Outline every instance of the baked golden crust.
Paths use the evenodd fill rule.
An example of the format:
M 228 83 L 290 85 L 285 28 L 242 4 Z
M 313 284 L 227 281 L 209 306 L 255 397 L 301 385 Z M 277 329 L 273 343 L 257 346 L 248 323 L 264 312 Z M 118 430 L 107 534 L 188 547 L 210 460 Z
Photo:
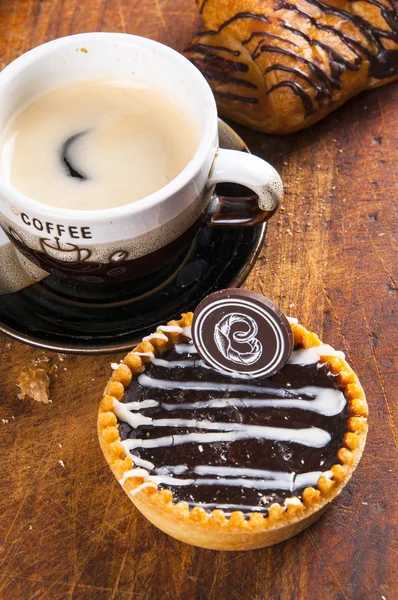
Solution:
M 155 482 L 145 480 L 145 472 L 137 467 L 137 476 L 130 476 L 123 481 L 123 488 L 138 509 L 154 524 L 165 532 L 182 541 L 206 548 L 224 550 L 236 550 L 253 549 L 274 544 L 296 535 L 319 518 L 350 479 L 361 457 L 366 442 L 368 409 L 364 393 L 356 375 L 343 357 L 321 355 L 320 361 L 328 363 L 332 372 L 338 375 L 339 383 L 345 387 L 344 393 L 348 403 L 349 417 L 343 446 L 338 451 L 339 462 L 331 467 L 333 478 L 320 477 L 316 487 L 306 487 L 302 494 L 302 501 L 294 496 L 284 507 L 277 503 L 270 505 L 267 517 L 253 511 L 247 520 L 241 511 L 234 511 L 229 518 L 219 509 L 208 512 L 199 507 L 189 508 L 186 502 L 173 503 L 172 491 L 168 489 L 157 490 Z M 157 331 L 161 337 L 142 342 L 129 353 L 113 373 L 99 407 L 98 424 L 99 441 L 105 457 L 116 478 L 120 481 L 126 473 L 134 468 L 131 458 L 126 456 L 120 440 L 117 419 L 114 410 L 114 400 L 121 400 L 133 377 L 145 370 L 145 364 L 151 359 L 151 354 L 160 354 L 185 338 L 182 330 L 192 324 L 192 313 L 185 313 L 180 321 L 171 321 L 167 325 L 181 329 L 181 333 Z M 318 336 L 297 323 L 291 323 L 295 343 L 307 348 L 323 345 Z
M 286 134 L 309 126 L 335 109 L 360 91 L 382 85 L 398 78 L 398 21 L 397 0 L 198 0 L 204 21 L 204 31 L 196 36 L 186 51 L 186 55 L 203 73 L 214 91 L 220 114 L 255 129 L 270 133 Z

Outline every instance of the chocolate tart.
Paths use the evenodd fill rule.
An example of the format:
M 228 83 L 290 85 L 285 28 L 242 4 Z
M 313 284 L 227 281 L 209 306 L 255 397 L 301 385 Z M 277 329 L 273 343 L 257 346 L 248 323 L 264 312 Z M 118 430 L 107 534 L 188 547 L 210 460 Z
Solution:
M 272 545 L 296 535 L 320 517 L 348 482 L 362 455 L 366 439 L 368 409 L 363 389 L 344 357 L 294 320 L 290 320 L 294 341 L 294 349 L 287 363 L 272 377 L 260 380 L 215 369 L 204 363 L 197 354 L 190 336 L 192 313 L 185 313 L 180 321 L 172 321 L 144 339 L 114 369 L 99 408 L 98 427 L 100 444 L 109 466 L 136 507 L 157 527 L 179 540 L 201 547 L 220 550 L 247 550 Z

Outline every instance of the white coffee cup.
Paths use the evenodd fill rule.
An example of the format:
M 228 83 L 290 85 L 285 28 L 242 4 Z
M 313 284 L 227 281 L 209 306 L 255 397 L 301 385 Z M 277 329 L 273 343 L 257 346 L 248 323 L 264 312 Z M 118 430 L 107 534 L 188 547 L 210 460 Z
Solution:
M 134 78 L 161 88 L 177 97 L 184 108 L 193 118 L 200 135 L 194 158 L 172 181 L 147 197 L 119 207 L 96 210 L 75 210 L 53 207 L 28 197 L 13 187 L 0 175 L 0 223 L 9 238 L 25 256 L 49 272 L 90 281 L 119 280 L 145 275 L 178 252 L 199 226 L 208 207 L 216 183 L 235 182 L 245 185 L 258 195 L 258 207 L 237 220 L 240 226 L 250 225 L 265 220 L 274 213 L 282 197 L 283 190 L 280 177 L 272 166 L 258 157 L 232 150 L 218 149 L 217 112 L 214 97 L 204 77 L 185 57 L 170 48 L 152 40 L 127 34 L 111 33 L 84 33 L 54 40 L 36 48 L 19 57 L 0 73 L 0 132 L 4 129 L 9 119 L 31 99 L 53 87 L 73 81 L 94 78 L 125 79 Z M 233 225 L 237 222 L 233 211 L 225 214 L 221 211 L 209 218 L 214 226 Z

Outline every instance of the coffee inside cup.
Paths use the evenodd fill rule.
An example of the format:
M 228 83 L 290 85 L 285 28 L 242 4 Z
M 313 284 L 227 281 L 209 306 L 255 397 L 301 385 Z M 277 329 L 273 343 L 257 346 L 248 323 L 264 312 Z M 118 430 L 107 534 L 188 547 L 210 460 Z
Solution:
M 182 171 L 193 157 L 198 144 L 199 135 L 193 119 L 178 98 L 153 85 L 142 81 L 98 79 L 71 82 L 52 88 L 33 99 L 10 119 L 0 137 L 0 173 L 13 187 L 32 199 L 56 207 L 85 210 L 111 208 L 127 204 L 146 197 L 166 185 Z

